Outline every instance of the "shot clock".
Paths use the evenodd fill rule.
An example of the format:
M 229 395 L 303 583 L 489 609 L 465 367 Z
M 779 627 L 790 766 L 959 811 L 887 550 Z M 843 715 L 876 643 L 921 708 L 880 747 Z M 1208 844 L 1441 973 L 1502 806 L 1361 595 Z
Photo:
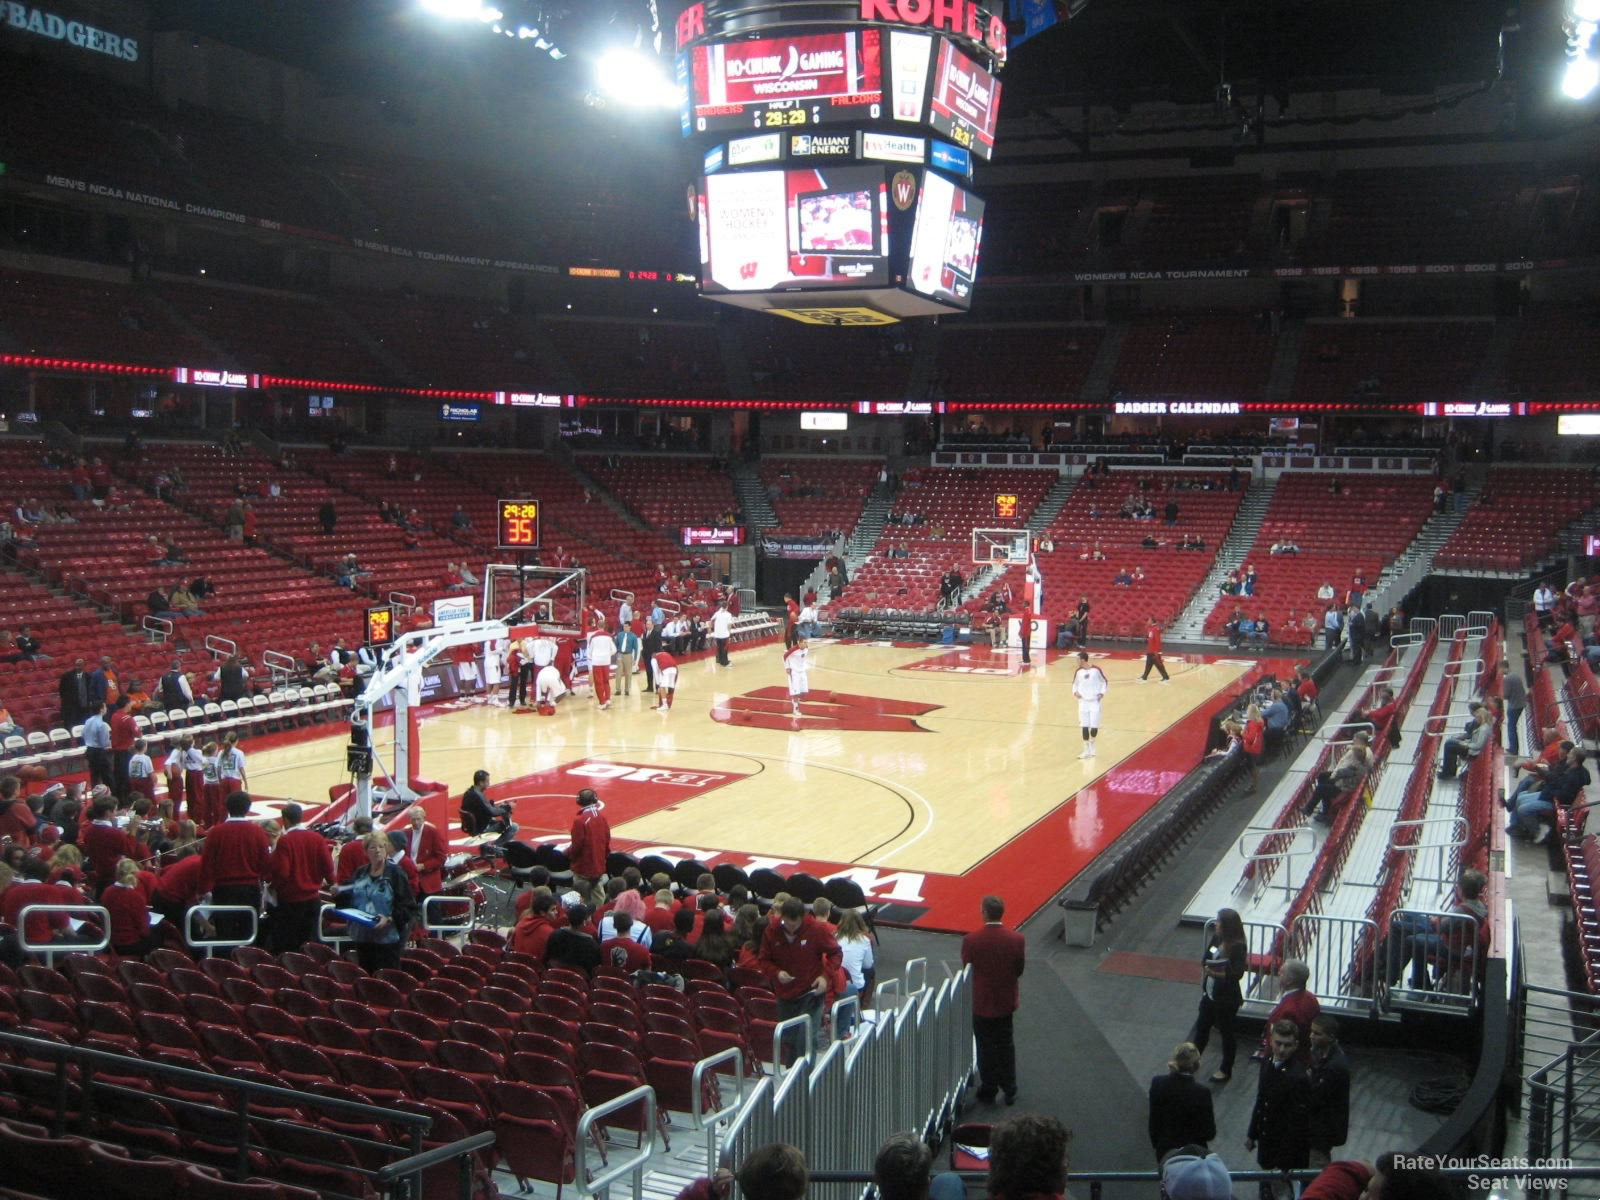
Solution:
M 532 551 L 540 548 L 540 502 L 536 500 L 504 500 L 497 501 L 498 548 L 519 551 Z
M 365 613 L 365 642 L 374 647 L 382 647 L 390 645 L 394 638 L 394 616 L 392 606 L 370 606 Z

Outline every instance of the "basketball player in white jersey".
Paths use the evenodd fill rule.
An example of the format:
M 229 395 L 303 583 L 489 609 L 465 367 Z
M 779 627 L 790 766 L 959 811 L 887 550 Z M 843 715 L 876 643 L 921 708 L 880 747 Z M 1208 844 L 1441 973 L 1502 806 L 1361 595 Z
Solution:
M 524 659 L 531 664 L 532 672 L 535 676 L 544 668 L 553 665 L 557 656 L 558 646 L 555 640 L 547 637 L 537 636 L 524 641 Z
M 801 702 L 809 692 L 808 674 L 809 668 L 808 653 L 805 641 L 801 638 L 797 638 L 796 642 L 785 652 L 783 661 L 788 680 L 788 689 L 795 717 L 801 716 Z
M 603 710 L 609 708 L 611 697 L 611 677 L 612 665 L 617 653 L 617 642 L 603 626 L 590 635 L 588 642 L 588 651 L 593 692 L 598 708 Z
M 568 689 L 557 667 L 552 664 L 539 668 L 534 681 L 535 704 L 542 709 L 547 708 L 552 710 L 562 697 L 567 694 Z
M 1095 757 L 1095 742 L 1101 721 L 1101 702 L 1109 687 L 1107 679 L 1099 667 L 1091 665 L 1087 651 L 1080 651 L 1078 655 L 1079 665 L 1074 675 L 1073 694 L 1078 699 L 1079 717 L 1084 747 L 1078 758 L 1083 759 Z

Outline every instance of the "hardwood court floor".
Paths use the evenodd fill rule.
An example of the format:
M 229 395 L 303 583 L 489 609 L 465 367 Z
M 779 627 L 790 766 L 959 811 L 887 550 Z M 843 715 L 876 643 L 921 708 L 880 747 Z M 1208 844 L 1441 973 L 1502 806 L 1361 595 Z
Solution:
M 434 707 L 422 725 L 420 775 L 446 787 L 427 801 L 432 822 L 453 830 L 456 799 L 480 766 L 492 772 L 494 797 L 515 799 L 522 839 L 565 842 L 578 788 L 592 785 L 606 803 L 616 848 L 830 875 L 848 873 L 905 921 L 931 928 L 965 928 L 982 893 L 1004 893 L 1017 923 L 1038 909 L 1199 762 L 1211 714 L 1261 673 L 1288 664 L 1168 655 L 1171 684 L 1139 683 L 1143 653 L 1098 651 L 1093 657 L 1110 681 L 1096 758 L 1084 760 L 1072 683 L 1075 655 L 1038 655 L 1025 673 L 1018 654 L 966 647 L 823 641 L 811 645 L 810 693 L 797 719 L 791 712 L 777 644 L 736 652 L 733 667 L 719 670 L 709 658 L 684 664 L 673 711 L 657 714 L 638 686 L 601 712 L 587 695 L 568 695 L 554 717 L 543 718 L 475 699 Z M 342 737 L 258 751 L 250 757 L 253 790 L 316 802 L 344 780 Z M 378 737 L 380 761 L 391 762 L 391 734 Z

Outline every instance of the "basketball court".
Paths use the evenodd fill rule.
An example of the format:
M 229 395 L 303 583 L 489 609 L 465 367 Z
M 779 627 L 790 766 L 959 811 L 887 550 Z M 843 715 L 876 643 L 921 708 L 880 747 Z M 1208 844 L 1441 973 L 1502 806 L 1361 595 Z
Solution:
M 1043 906 L 1201 760 L 1212 714 L 1266 673 L 1285 674 L 1292 662 L 1167 655 L 1171 684 L 1138 682 L 1144 655 L 1133 651 L 1093 652 L 1110 683 L 1096 757 L 1084 760 L 1071 687 L 1075 654 L 1038 651 L 1025 669 L 1018 652 L 976 646 L 812 641 L 810 693 L 796 718 L 786 692 L 779 644 L 736 651 L 731 668 L 718 668 L 710 655 L 683 663 L 673 711 L 657 713 L 640 677 L 603 712 L 585 692 L 567 696 L 551 718 L 509 710 L 500 692 L 422 708 L 413 773 L 445 785 L 423 799 L 431 821 L 449 834 L 453 849 L 471 849 L 456 827 L 457 800 L 478 768 L 492 772 L 491 799 L 514 801 L 522 841 L 565 843 L 578 789 L 593 786 L 607 806 L 615 849 L 829 877 L 848 875 L 885 908 L 884 918 L 929 929 L 959 930 L 974 924 L 978 898 L 990 891 L 1004 896 L 1018 924 Z M 316 805 L 346 782 L 345 727 L 338 723 L 327 734 L 276 745 L 266 738 L 250 754 L 251 791 Z M 375 738 L 379 768 L 393 761 L 393 733 L 382 727 Z

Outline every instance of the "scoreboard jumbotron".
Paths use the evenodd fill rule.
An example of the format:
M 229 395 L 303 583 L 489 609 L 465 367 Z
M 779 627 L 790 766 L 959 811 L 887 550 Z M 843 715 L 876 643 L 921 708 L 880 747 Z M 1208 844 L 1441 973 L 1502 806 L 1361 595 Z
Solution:
M 698 227 L 702 296 L 826 326 L 875 323 L 966 310 L 979 273 L 985 203 L 969 189 L 974 162 L 994 154 L 1005 50 L 1005 21 L 966 0 L 857 0 L 853 3 L 800 0 L 779 5 L 743 0 L 711 0 L 691 6 L 679 19 L 677 68 L 683 96 L 681 132 L 703 150 L 703 172 L 691 186 L 691 210 Z

